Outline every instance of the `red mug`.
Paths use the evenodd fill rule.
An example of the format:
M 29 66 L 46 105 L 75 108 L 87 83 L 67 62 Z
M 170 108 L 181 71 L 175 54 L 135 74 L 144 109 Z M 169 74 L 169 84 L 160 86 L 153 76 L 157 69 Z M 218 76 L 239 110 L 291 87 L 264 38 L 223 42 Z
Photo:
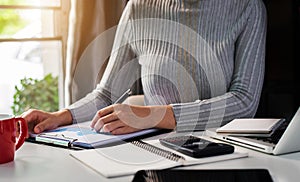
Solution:
M 22 118 L 17 118 L 12 115 L 6 114 L 0 114 L 0 164 L 6 163 L 14 160 L 15 151 L 19 149 L 23 144 L 26 138 L 28 133 L 27 122 Z M 20 127 L 20 134 L 17 138 L 17 123 L 19 123 Z

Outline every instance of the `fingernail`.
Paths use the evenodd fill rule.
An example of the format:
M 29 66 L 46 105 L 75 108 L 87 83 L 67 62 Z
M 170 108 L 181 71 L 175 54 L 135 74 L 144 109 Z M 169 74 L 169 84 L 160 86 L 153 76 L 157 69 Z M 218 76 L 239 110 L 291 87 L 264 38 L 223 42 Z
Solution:
M 94 128 L 96 131 L 100 131 L 101 127 L 102 129 L 102 124 L 98 123 L 94 126 Z
M 34 131 L 35 129 L 35 133 L 40 133 L 41 130 L 40 127 L 35 127 Z

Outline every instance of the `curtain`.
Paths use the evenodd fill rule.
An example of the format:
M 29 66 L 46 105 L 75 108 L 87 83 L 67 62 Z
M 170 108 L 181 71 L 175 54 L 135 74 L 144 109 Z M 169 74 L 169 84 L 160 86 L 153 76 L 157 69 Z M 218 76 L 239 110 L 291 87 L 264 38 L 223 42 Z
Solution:
M 112 47 L 115 30 L 127 0 L 71 0 L 71 4 L 68 39 L 67 43 L 66 66 L 65 95 L 65 107 L 73 103 L 83 97 L 94 89 L 96 85 L 100 80 L 108 59 Z

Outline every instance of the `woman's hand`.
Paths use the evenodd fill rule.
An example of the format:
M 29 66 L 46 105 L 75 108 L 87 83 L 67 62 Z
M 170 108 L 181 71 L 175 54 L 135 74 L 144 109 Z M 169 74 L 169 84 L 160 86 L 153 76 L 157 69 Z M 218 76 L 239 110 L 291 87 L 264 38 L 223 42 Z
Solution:
M 98 111 L 92 121 L 91 126 L 93 128 L 97 131 L 101 130 L 105 132 L 109 132 L 116 135 L 129 133 L 141 130 L 143 129 L 156 127 L 157 128 L 174 129 L 176 124 L 175 125 L 175 120 L 173 112 L 172 107 L 167 105 L 163 106 L 138 106 L 123 104 L 116 104 L 109 106 Z
M 20 116 L 23 118 L 27 121 L 28 125 L 28 128 L 29 132 L 33 132 L 38 134 L 46 130 L 54 129 L 60 126 L 65 125 L 72 124 L 72 117 L 71 113 L 67 110 L 64 110 L 56 112 L 48 113 L 50 112 L 46 112 L 39 110 L 31 109 L 26 112 L 25 112 Z

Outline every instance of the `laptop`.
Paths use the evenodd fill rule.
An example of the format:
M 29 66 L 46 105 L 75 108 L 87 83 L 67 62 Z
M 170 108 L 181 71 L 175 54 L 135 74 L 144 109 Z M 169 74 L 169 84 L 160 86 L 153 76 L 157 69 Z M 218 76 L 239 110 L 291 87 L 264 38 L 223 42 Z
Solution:
M 213 128 L 206 130 L 206 135 L 212 138 L 216 139 L 241 146 L 245 147 L 259 151 L 269 154 L 278 155 L 283 154 L 300 151 L 300 132 L 299 134 L 300 128 L 300 106 L 290 122 L 283 122 L 281 126 L 269 137 L 252 137 L 232 136 L 229 134 L 221 134 L 216 132 L 216 128 Z

